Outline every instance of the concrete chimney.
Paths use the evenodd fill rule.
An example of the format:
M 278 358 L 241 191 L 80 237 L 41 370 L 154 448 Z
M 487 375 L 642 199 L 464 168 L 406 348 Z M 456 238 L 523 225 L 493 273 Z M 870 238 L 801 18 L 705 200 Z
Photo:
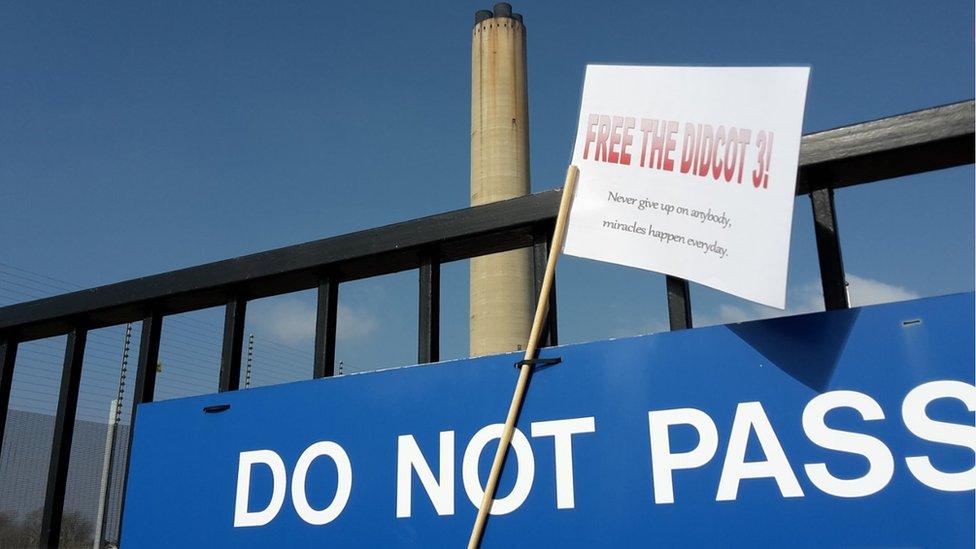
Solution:
M 471 164 L 471 206 L 523 196 L 530 192 L 525 33 L 521 15 L 512 13 L 511 4 L 497 3 L 492 10 L 476 11 L 472 39 Z M 473 258 L 470 262 L 470 355 L 477 356 L 513 351 L 524 348 L 531 326 L 535 298 L 530 248 Z

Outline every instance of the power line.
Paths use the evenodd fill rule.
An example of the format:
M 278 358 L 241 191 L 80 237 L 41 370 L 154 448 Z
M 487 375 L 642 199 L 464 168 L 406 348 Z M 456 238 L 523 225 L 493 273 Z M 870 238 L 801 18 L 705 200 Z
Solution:
M 38 277 L 70 286 L 76 289 L 83 289 L 83 287 L 73 283 L 38 273 L 2 262 L 0 262 L 0 266 L 5 267 Z

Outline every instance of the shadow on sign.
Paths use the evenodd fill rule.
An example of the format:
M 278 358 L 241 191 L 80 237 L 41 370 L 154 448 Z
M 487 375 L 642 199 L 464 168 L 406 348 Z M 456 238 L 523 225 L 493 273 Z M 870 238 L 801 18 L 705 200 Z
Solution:
M 826 314 L 813 314 L 742 323 L 728 326 L 728 328 L 773 364 L 800 382 L 821 393 L 826 390 L 859 313 L 859 309 L 836 310 Z

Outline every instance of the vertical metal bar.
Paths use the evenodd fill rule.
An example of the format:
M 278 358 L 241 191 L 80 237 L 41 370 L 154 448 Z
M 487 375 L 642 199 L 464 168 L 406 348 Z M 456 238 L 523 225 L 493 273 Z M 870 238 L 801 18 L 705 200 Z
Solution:
M 824 300 L 826 310 L 845 309 L 849 307 L 844 269 L 837 224 L 833 189 L 828 188 L 812 191 L 810 195 L 812 205 L 816 239 Z
M 669 320 L 670 330 L 674 331 L 679 330 L 692 328 L 692 320 L 689 285 L 687 280 L 681 278 L 668 275 L 666 281 Z
M 244 324 L 246 312 L 246 300 L 241 297 L 235 297 L 228 302 L 225 308 L 225 317 L 219 385 L 218 390 L 221 392 L 239 390 L 240 381 L 242 350 L 244 335 Z
M 536 227 L 533 233 L 533 245 L 532 249 L 534 282 L 534 294 L 537 298 L 540 294 L 543 280 L 547 264 L 553 229 L 552 225 L 542 227 Z M 557 344 L 557 335 L 556 286 L 555 279 L 550 292 L 547 316 L 540 338 L 540 347 L 552 346 Z
M 332 377 L 335 373 L 335 359 L 336 337 L 338 292 L 338 281 L 334 276 L 328 275 L 320 279 L 318 287 L 314 355 L 313 378 Z
M 0 340 L 0 449 L 2 449 L 5 428 L 13 377 L 13 371 L 15 366 L 18 343 L 11 335 Z
M 132 406 L 129 425 L 128 440 L 121 491 L 121 500 L 119 524 L 121 528 L 123 522 L 126 498 L 127 484 L 131 461 L 132 446 L 136 423 L 137 405 L 153 401 L 161 336 L 162 316 L 157 312 L 153 312 L 144 317 L 142 323 L 140 344 Z
M 554 272 L 553 281 L 549 296 L 548 311 L 546 328 L 547 330 L 545 341 L 547 346 L 554 346 L 558 345 L 557 298 L 556 299 L 557 283 Z M 546 232 L 546 245 L 547 255 L 552 246 L 552 240 L 555 228 L 555 223 Z M 541 290 L 541 279 L 539 282 Z
M 438 362 L 439 358 L 440 290 L 440 264 L 436 252 L 424 252 L 421 258 L 421 265 L 419 271 L 418 363 Z
M 154 389 L 156 380 L 158 360 L 161 336 L 162 316 L 158 313 L 152 312 L 142 320 L 140 345 L 135 386 L 134 391 L 130 425 L 134 425 L 137 405 L 146 402 L 152 402 L 154 398 Z
M 87 334 L 86 328 L 76 327 L 68 335 L 62 372 L 58 406 L 55 418 L 54 431 L 40 534 L 40 546 L 46 548 L 55 548 L 59 546 L 65 494 L 80 384 Z

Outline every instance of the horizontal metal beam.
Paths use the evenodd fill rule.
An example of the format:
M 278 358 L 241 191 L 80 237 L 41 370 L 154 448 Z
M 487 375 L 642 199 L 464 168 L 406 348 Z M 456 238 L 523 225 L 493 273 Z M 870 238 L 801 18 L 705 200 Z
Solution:
M 405 222 L 165 273 L 0 308 L 0 333 L 11 332 L 18 341 L 27 341 L 69 332 L 74 319 L 83 318 L 92 329 L 134 321 L 144 316 L 150 307 L 166 315 L 224 305 L 236 295 L 250 300 L 317 287 L 323 272 L 331 272 L 339 282 L 365 278 L 420 268 L 422 250 L 435 250 L 444 263 L 484 254 L 530 246 L 532 242 L 532 228 L 538 220 L 554 218 L 562 190 L 554 190 L 496 203 L 454 211 Z
M 435 252 L 443 263 L 533 245 L 533 228 L 554 221 L 562 191 L 553 190 L 495 203 L 473 207 L 390 225 L 100 287 L 0 308 L 0 331 L 21 342 L 68 333 L 79 319 L 92 329 L 140 320 L 151 310 L 167 315 L 226 304 L 233 297 L 254 299 L 317 287 L 323 273 L 332 273 L 337 282 L 364 278 L 420 268 L 423 253 Z M 973 101 L 967 101 L 803 136 L 801 148 L 797 195 L 824 188 L 835 188 L 970 163 L 974 162 Z
M 974 163 L 974 102 L 970 100 L 806 135 L 802 138 L 799 161 L 800 167 L 797 188 L 798 195 L 825 188 L 839 188 Z

